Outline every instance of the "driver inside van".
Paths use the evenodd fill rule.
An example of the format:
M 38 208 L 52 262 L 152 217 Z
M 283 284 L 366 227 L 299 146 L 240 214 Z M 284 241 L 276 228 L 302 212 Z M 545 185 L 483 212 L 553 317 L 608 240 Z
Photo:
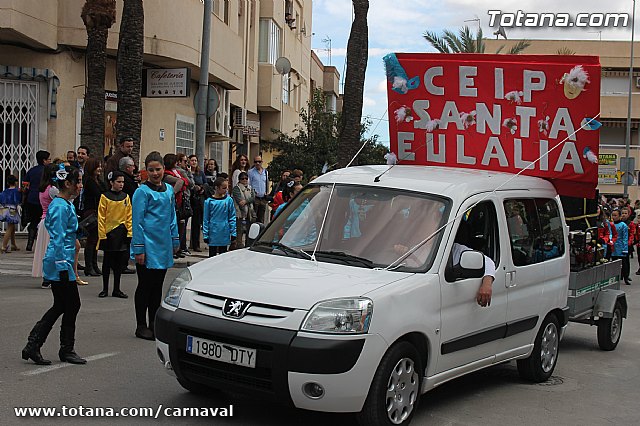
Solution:
M 496 268 L 493 260 L 484 253 L 484 262 L 485 268 L 481 284 L 476 295 L 476 302 L 482 307 L 486 307 L 490 306 L 492 293 L 492 284 L 495 279 Z M 452 257 L 453 265 L 456 266 L 460 264 L 462 253 L 473 249 L 469 247 L 470 243 L 470 228 L 468 223 L 463 219 L 456 235 L 452 249 Z

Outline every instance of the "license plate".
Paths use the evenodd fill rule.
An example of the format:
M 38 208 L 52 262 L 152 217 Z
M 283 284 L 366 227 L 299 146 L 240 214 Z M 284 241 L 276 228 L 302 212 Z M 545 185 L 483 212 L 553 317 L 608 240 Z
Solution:
M 189 335 L 187 338 L 186 352 L 198 356 L 218 361 L 242 366 L 251 368 L 255 368 L 256 362 L 256 350 L 229 344 L 218 342 Z

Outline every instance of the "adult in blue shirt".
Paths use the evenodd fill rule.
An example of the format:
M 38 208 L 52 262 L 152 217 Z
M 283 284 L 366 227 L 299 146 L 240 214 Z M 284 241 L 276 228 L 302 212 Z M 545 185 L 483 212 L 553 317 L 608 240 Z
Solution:
M 266 169 L 263 168 L 263 161 L 261 156 L 256 156 L 254 159 L 254 166 L 248 172 L 250 186 L 255 190 L 255 195 L 254 206 L 257 218 L 257 222 L 264 223 L 269 200 L 267 198 L 269 187 L 268 173 Z
M 55 170 L 53 179 L 60 192 L 56 198 L 50 203 L 45 221 L 45 227 L 51 237 L 43 261 L 43 271 L 44 279 L 50 282 L 54 300 L 53 305 L 34 326 L 28 338 L 28 343 L 22 351 L 22 359 L 30 359 L 38 365 L 49 365 L 51 361 L 43 358 L 40 352 L 40 348 L 43 344 L 57 319 L 62 316 L 59 357 L 60 361 L 76 364 L 85 364 L 86 360 L 78 356 L 74 351 L 76 318 L 81 304 L 74 269 L 76 235 L 78 224 L 76 212 L 71 200 L 79 195 L 82 185 L 79 170 L 74 167 L 66 167 L 61 164 L 59 168 Z
M 39 189 L 40 183 L 45 166 L 51 162 L 49 151 L 40 150 L 36 154 L 37 165 L 31 168 L 27 173 L 23 181 L 23 196 L 27 199 L 23 199 L 25 220 L 23 220 L 23 224 L 28 224 L 27 228 L 28 232 L 28 239 L 26 249 L 28 251 L 32 251 L 34 242 L 37 236 L 37 228 L 42 216 L 42 208 L 39 199 Z

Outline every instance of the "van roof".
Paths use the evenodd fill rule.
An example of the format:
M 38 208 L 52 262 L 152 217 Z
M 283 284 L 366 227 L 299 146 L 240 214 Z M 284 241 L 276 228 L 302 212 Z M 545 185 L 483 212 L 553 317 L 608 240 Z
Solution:
M 379 182 L 374 182 L 375 177 L 386 171 L 391 166 L 385 165 L 373 165 L 369 166 L 359 166 L 336 170 L 323 175 L 314 180 L 314 183 L 340 183 L 402 189 L 441 195 L 451 198 L 455 196 L 466 196 L 476 193 L 492 191 L 504 184 L 499 190 L 549 189 L 555 194 L 555 189 L 551 183 L 541 178 L 521 175 L 517 176 L 510 173 L 491 171 L 434 166 L 404 165 L 397 165 L 393 167 L 381 177 Z

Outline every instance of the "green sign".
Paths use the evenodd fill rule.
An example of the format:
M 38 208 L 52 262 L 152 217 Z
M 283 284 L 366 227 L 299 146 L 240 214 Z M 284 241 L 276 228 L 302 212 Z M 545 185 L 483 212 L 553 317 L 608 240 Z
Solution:
M 601 165 L 611 165 L 613 166 L 617 165 L 617 154 L 599 154 L 598 157 L 598 164 Z

